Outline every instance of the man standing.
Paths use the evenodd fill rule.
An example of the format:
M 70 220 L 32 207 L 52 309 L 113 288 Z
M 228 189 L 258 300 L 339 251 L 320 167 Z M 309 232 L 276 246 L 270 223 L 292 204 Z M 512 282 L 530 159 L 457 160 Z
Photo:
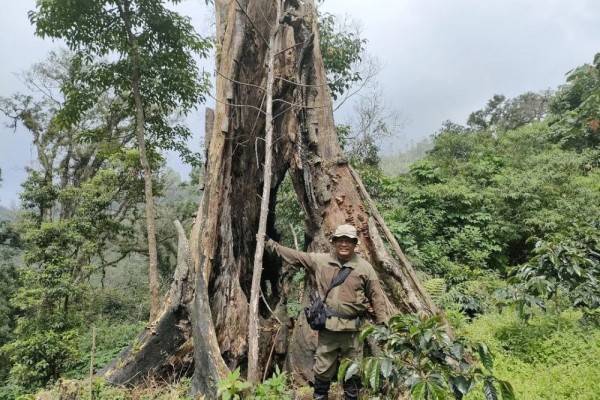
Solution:
M 332 254 L 300 252 L 283 246 L 270 239 L 266 243 L 268 250 L 275 253 L 289 264 L 302 265 L 314 274 L 319 297 L 324 300 L 328 312 L 324 330 L 318 331 L 318 341 L 313 369 L 315 378 L 314 387 L 314 399 L 327 400 L 331 382 L 337 371 L 340 361 L 346 358 L 358 360 L 362 357 L 362 344 L 358 339 L 361 322 L 371 305 L 377 323 L 383 323 L 387 319 L 384 295 L 378 278 L 372 266 L 354 252 L 359 241 L 355 227 L 346 224 L 338 226 L 331 238 Z M 343 383 L 344 395 L 347 400 L 358 399 L 360 387 L 360 378 L 354 377 Z M 330 289 L 331 283 L 343 268 L 350 268 L 350 273 L 341 284 Z

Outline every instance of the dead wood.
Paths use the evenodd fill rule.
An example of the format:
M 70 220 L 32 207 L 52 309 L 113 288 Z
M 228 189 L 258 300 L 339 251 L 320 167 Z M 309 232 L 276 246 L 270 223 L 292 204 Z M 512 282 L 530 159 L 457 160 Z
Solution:
M 177 265 L 173 282 L 164 300 L 162 309 L 157 319 L 144 329 L 132 345 L 122 351 L 115 361 L 100 372 L 110 383 L 118 385 L 135 385 L 143 381 L 159 377 L 168 382 L 193 373 L 194 358 L 192 351 L 195 346 L 200 353 L 198 360 L 202 360 L 203 372 L 201 377 L 194 376 L 194 381 L 203 393 L 216 395 L 216 382 L 227 374 L 227 369 L 220 355 L 216 340 L 208 305 L 208 294 L 206 290 L 195 291 L 194 276 L 188 242 L 183 229 L 179 221 L 175 221 L 178 237 Z M 194 330 L 201 333 L 192 340 L 192 326 L 202 328 Z M 201 274 L 197 274 L 196 281 L 203 279 Z M 192 312 L 193 307 L 202 312 Z M 203 288 L 202 282 L 198 287 Z
M 173 339 L 153 347 L 153 354 L 175 354 L 193 333 L 196 365 L 193 384 L 195 391 L 204 393 L 214 387 L 215 379 L 228 368 L 247 367 L 249 301 L 260 214 L 261 194 L 265 180 L 264 167 L 260 161 L 265 158 L 266 90 L 268 80 L 266 64 L 269 48 L 265 39 L 270 36 L 270 27 L 280 22 L 280 30 L 272 47 L 275 52 L 273 94 L 273 160 L 266 228 L 269 235 L 276 238 L 274 206 L 278 188 L 286 173 L 290 174 L 296 194 L 305 216 L 304 250 L 328 252 L 330 235 L 338 224 L 351 223 L 359 230 L 360 254 L 374 265 L 387 293 L 390 311 L 413 312 L 431 314 L 437 311 L 418 281 L 415 272 L 382 219 L 357 175 L 347 163 L 340 147 L 333 119 L 332 104 L 320 49 L 314 1 L 283 0 L 282 17 L 277 19 L 274 0 L 215 0 L 216 16 L 216 81 L 214 121 L 208 144 L 204 191 L 199 207 L 190 245 L 194 268 L 188 268 L 188 273 L 195 271 L 193 324 L 189 324 L 190 310 L 189 306 L 171 307 L 154 325 L 155 337 Z M 302 314 L 296 321 L 286 320 L 280 327 L 274 327 L 270 311 L 260 302 L 257 321 L 264 327 L 259 338 L 258 365 L 265 365 L 270 357 L 285 367 L 296 381 L 310 380 L 317 335 L 308 326 Z M 265 256 L 262 283 L 269 279 L 272 293 L 266 295 L 265 303 L 277 304 L 275 313 L 285 310 L 285 291 L 279 291 L 275 284 L 282 273 L 281 262 Z M 150 343 L 153 337 L 149 329 L 138 343 Z M 312 278 L 308 276 L 303 293 L 314 289 Z M 161 357 L 145 363 L 157 365 L 165 360 Z M 132 379 L 130 372 L 115 382 Z

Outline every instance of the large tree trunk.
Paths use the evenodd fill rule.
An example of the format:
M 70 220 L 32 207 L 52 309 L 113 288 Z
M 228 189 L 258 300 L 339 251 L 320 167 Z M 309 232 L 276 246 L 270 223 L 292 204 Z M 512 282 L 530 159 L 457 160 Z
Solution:
M 216 105 L 213 128 L 208 149 L 204 194 L 192 235 L 191 250 L 196 272 L 207 281 L 213 323 L 220 352 L 228 368 L 245 367 L 247 361 L 248 311 L 253 259 L 259 216 L 263 173 L 260 160 L 264 159 L 265 103 L 267 39 L 272 25 L 282 23 L 275 45 L 273 104 L 274 159 L 268 232 L 274 238 L 274 207 L 277 189 L 286 173 L 290 174 L 305 217 L 305 248 L 309 251 L 328 251 L 330 234 L 338 224 L 347 223 L 355 224 L 360 234 L 360 254 L 374 265 L 387 293 L 391 312 L 415 312 L 431 314 L 438 312 L 414 275 L 413 269 L 378 213 L 363 185 L 342 154 L 333 120 L 332 105 L 319 45 L 316 12 L 313 1 L 285 0 L 281 21 L 275 20 L 275 5 L 272 0 L 215 0 L 217 36 L 217 66 Z M 286 323 L 272 335 L 273 318 L 266 306 L 261 311 L 260 365 L 265 365 L 273 348 L 279 361 L 285 358 L 285 366 L 295 380 L 310 380 L 316 336 L 302 316 L 289 327 Z M 194 389 L 206 393 L 200 383 L 209 361 L 197 350 Z M 264 278 L 275 282 L 281 268 L 277 261 L 266 257 Z M 312 279 L 307 279 L 305 291 L 314 289 Z M 265 301 L 275 305 L 280 300 L 274 295 Z M 203 335 L 200 327 L 194 325 L 194 337 Z M 291 332 L 288 339 L 284 334 L 289 328 Z
M 268 51 L 267 39 L 271 25 L 282 23 L 275 46 L 276 56 L 274 68 L 276 79 L 273 89 L 274 142 L 273 185 L 271 197 L 275 199 L 277 188 L 286 172 L 290 173 L 306 218 L 305 247 L 310 251 L 326 251 L 329 247 L 328 238 L 339 223 L 353 223 L 360 233 L 362 255 L 376 267 L 387 290 L 392 311 L 435 313 L 435 307 L 421 287 L 410 265 L 374 207 L 358 176 L 353 172 L 342 154 L 334 125 L 331 100 L 320 50 L 316 14 L 313 1 L 285 0 L 282 18 L 278 21 L 274 18 L 275 6 L 272 0 L 216 1 L 217 31 L 217 81 L 215 121 L 208 154 L 207 199 L 206 208 L 200 213 L 205 221 L 197 248 L 199 264 L 198 269 L 205 272 L 209 282 L 215 326 L 222 353 L 231 369 L 246 362 L 248 302 L 252 259 L 259 216 L 262 173 L 259 161 L 264 158 L 264 90 L 267 80 L 267 70 L 264 66 Z M 296 377 L 310 379 L 315 337 L 302 316 L 296 323 L 287 351 L 287 367 Z M 264 269 L 279 268 L 274 262 Z M 266 347 L 261 356 L 267 357 Z
M 123 350 L 117 358 L 100 372 L 109 382 L 119 385 L 134 385 L 154 376 L 159 376 L 172 380 L 182 375 L 191 374 L 193 366 L 192 349 L 192 327 L 191 323 L 192 305 L 195 292 L 194 278 L 187 240 L 180 224 L 176 222 L 179 237 L 178 254 L 178 262 L 174 275 L 174 279 L 164 302 L 162 310 L 154 321 L 148 325 L 137 338 L 132 345 Z

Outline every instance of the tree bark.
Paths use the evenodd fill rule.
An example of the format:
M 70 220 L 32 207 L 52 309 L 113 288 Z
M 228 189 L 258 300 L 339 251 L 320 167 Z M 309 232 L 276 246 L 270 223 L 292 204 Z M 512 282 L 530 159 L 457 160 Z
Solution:
M 204 367 L 195 370 L 194 379 L 194 387 L 209 398 L 216 398 L 217 382 L 227 375 L 228 370 L 220 355 L 209 307 L 208 293 L 202 279 L 202 274 L 194 275 L 189 245 L 182 226 L 179 221 L 175 221 L 178 237 L 177 267 L 174 274 L 174 280 L 163 302 L 164 305 L 156 320 L 141 333 L 131 346 L 123 350 L 119 356 L 99 373 L 111 383 L 118 385 L 135 385 L 147 379 L 159 377 L 169 382 L 192 373 L 195 359 L 197 364 Z

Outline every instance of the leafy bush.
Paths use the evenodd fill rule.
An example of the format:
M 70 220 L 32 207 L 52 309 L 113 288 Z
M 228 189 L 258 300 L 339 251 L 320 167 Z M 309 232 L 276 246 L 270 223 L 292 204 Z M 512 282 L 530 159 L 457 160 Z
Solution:
M 517 129 L 502 131 L 474 130 L 448 123 L 434 138 L 434 147 L 424 159 L 412 165 L 409 173 L 398 177 L 384 177 L 381 181 L 379 205 L 390 228 L 417 267 L 435 277 L 444 278 L 449 287 L 468 280 L 477 280 L 493 270 L 502 278 L 509 268 L 527 263 L 535 256 L 535 243 L 539 241 L 558 243 L 566 241 L 597 241 L 600 216 L 600 158 L 596 147 L 573 148 L 558 145 L 549 136 L 554 127 L 550 120 L 522 125 Z
M 94 360 L 95 370 L 101 369 L 113 360 L 123 349 L 131 344 L 144 327 L 145 323 L 140 321 L 136 322 L 120 322 L 112 320 L 98 320 L 93 322 L 96 330 Z M 78 346 L 79 352 L 82 356 L 79 361 L 69 370 L 64 373 L 66 377 L 78 379 L 85 378 L 89 372 L 89 360 L 92 344 L 92 327 L 78 334 Z
M 439 298 L 437 303 L 445 309 L 456 309 L 469 318 L 491 311 L 497 306 L 497 302 L 493 295 L 498 290 L 506 286 L 504 282 L 492 276 L 486 279 L 471 280 L 459 283 L 454 285 Z
M 288 379 L 286 373 L 280 371 L 277 365 L 274 374 L 268 379 L 258 385 L 255 389 L 252 399 L 257 400 L 291 400 L 292 396 L 288 384 Z
M 248 382 L 241 378 L 239 367 L 233 371 L 229 373 L 227 377 L 218 383 L 218 393 L 219 399 L 224 400 L 238 400 L 244 398 L 243 396 L 248 393 L 252 385 Z
M 11 363 L 10 380 L 16 384 L 31 389 L 42 387 L 47 383 L 58 379 L 61 373 L 72 367 L 79 358 L 79 354 L 76 344 L 76 330 L 58 331 L 48 329 L 37 331 L 29 332 L 27 336 L 13 341 L 3 346 L 0 350 L 7 355 Z
M 551 299 L 560 307 L 559 298 L 562 294 L 569 299 L 568 305 L 581 308 L 591 313 L 600 307 L 600 254 L 594 250 L 582 248 L 576 244 L 568 243 L 558 243 L 538 242 L 534 251 L 534 257 L 527 263 L 517 269 L 512 280 L 513 285 L 499 292 L 500 297 L 516 305 L 520 317 L 526 319 L 530 318 L 535 308 L 546 308 L 545 301 Z
M 372 325 L 364 329 L 360 334 L 361 341 L 370 336 L 382 346 L 382 355 L 366 357 L 361 361 L 344 360 L 338 370 L 338 381 L 344 381 L 359 373 L 364 385 L 374 395 L 383 394 L 396 396 L 402 391 L 409 391 L 413 400 L 426 399 L 445 399 L 453 396 L 457 399 L 462 399 L 479 381 L 483 386 L 483 391 L 487 400 L 496 400 L 498 396 L 498 387 L 503 399 L 514 399 L 513 391 L 509 382 L 496 378 L 492 372 L 493 366 L 493 357 L 484 343 L 471 344 L 462 338 L 452 340 L 445 331 L 440 316 L 420 317 L 413 315 L 396 315 L 389 320 L 389 327 Z
M 218 395 L 220 400 L 236 400 L 248 398 L 254 400 L 292 400 L 292 395 L 291 390 L 288 384 L 288 378 L 285 372 L 281 372 L 276 365 L 274 374 L 268 379 L 252 388 L 252 385 L 241 377 L 239 368 L 229 373 L 227 377 L 219 382 L 218 387 Z

